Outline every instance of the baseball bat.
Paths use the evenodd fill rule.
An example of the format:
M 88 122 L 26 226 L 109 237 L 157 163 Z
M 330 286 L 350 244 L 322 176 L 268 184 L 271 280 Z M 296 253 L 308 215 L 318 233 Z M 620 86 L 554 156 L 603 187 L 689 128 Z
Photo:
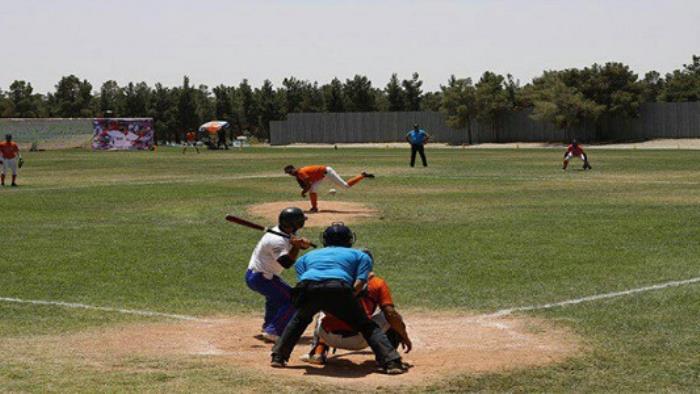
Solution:
M 280 236 L 289 239 L 292 237 L 290 235 L 285 233 L 276 231 L 258 224 L 252 222 L 233 215 L 227 215 L 226 218 L 227 221 L 245 226 L 254 229 L 266 232 Z M 318 246 L 315 244 L 310 242 L 311 247 L 315 248 Z

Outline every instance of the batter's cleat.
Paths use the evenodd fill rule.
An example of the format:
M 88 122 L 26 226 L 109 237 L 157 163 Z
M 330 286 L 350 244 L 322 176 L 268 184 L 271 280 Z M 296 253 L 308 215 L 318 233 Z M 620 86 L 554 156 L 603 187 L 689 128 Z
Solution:
M 261 333 L 261 337 L 264 341 L 268 342 L 272 342 L 272 343 L 276 342 L 279 337 L 280 336 L 264 331 Z
M 362 172 L 361 175 L 366 178 L 375 178 L 375 175 L 370 173 L 364 172 Z
M 271 367 L 276 368 L 284 368 L 286 365 L 286 361 L 280 357 L 275 355 L 273 355 L 272 358 L 270 365 Z
M 318 208 L 314 207 L 313 207 L 308 211 L 311 213 L 315 213 L 319 212 Z
M 11 186 L 12 187 L 16 187 L 19 186 L 15 183 L 12 183 Z
M 400 359 L 396 360 L 393 360 L 386 363 L 384 367 L 384 372 L 389 375 L 396 375 L 405 373 L 408 369 L 401 361 Z

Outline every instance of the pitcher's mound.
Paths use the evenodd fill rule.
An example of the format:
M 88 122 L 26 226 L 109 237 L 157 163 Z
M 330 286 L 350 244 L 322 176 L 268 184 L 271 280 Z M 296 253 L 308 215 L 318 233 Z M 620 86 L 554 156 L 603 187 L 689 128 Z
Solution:
M 284 201 L 280 202 L 273 202 L 254 205 L 248 208 L 249 214 L 266 219 L 270 223 L 275 223 L 277 222 L 280 211 L 288 207 L 298 207 L 303 208 L 309 218 L 304 226 L 308 227 L 324 227 L 328 226 L 333 222 L 353 223 L 375 217 L 380 213 L 377 210 L 360 203 L 335 201 L 319 201 L 319 212 L 315 213 L 309 213 L 309 201 Z

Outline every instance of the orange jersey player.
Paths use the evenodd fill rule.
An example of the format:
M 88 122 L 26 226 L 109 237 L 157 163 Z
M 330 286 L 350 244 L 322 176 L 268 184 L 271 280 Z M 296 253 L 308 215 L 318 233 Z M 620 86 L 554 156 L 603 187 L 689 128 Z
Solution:
M 183 154 L 185 154 L 188 147 L 193 147 L 198 154 L 199 152 L 197 145 L 197 136 L 195 131 L 188 131 L 185 136 L 185 141 L 186 139 L 183 149 Z
M 346 182 L 341 178 L 333 168 L 329 166 L 315 165 L 307 166 L 296 169 L 293 165 L 289 165 L 284 168 L 284 172 L 296 179 L 302 189 L 301 196 L 306 198 L 306 193 L 309 192 L 311 204 L 312 206 L 310 212 L 318 212 L 318 188 L 324 179 L 329 179 L 334 183 L 343 188 L 348 189 L 365 178 L 374 178 L 375 175 L 363 172 L 359 175 L 352 178 Z
M 584 170 L 588 169 L 592 169 L 589 163 L 588 158 L 582 147 L 577 143 L 576 139 L 573 139 L 571 143 L 568 147 L 564 155 L 563 165 L 562 169 L 566 171 L 568 164 L 569 160 L 573 157 L 578 157 L 584 162 L 583 167 Z
M 12 141 L 12 135 L 8 133 L 5 137 L 5 141 L 0 142 L 0 163 L 2 166 L 2 171 L 0 177 L 0 185 L 5 186 L 6 173 L 9 168 L 12 172 L 12 181 L 11 186 L 16 187 L 17 170 L 18 166 L 21 167 L 22 159 L 19 152 L 19 148 L 16 143 Z
M 405 324 L 402 317 L 395 308 L 391 293 L 386 281 L 370 272 L 366 289 L 361 293 L 360 303 L 368 317 L 384 331 L 392 344 L 396 349 L 401 344 L 408 353 L 412 348 L 412 344 L 407 332 Z M 333 316 L 321 314 L 317 321 L 311 351 L 301 357 L 301 360 L 314 364 L 326 364 L 328 351 L 331 347 L 348 350 L 362 350 L 369 346 L 360 333 L 353 331 L 348 324 Z

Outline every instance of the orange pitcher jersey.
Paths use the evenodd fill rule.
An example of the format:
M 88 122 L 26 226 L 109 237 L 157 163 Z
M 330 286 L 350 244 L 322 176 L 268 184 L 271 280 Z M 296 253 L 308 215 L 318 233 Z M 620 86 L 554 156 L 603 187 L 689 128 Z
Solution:
M 16 143 L 12 141 L 8 142 L 6 141 L 2 141 L 4 142 L 0 142 L 0 152 L 3 158 L 10 159 L 14 159 L 19 151 L 19 149 Z
M 393 301 L 391 293 L 386 281 L 381 278 L 371 274 L 368 284 L 367 294 L 361 300 L 361 304 L 369 318 L 373 315 L 378 307 L 393 305 Z M 340 319 L 328 314 L 322 319 L 322 326 L 327 332 L 352 331 L 351 327 Z
M 297 178 L 302 182 L 311 184 L 320 180 L 324 178 L 326 173 L 326 166 L 318 165 L 314 165 L 310 166 L 301 167 L 297 172 Z

